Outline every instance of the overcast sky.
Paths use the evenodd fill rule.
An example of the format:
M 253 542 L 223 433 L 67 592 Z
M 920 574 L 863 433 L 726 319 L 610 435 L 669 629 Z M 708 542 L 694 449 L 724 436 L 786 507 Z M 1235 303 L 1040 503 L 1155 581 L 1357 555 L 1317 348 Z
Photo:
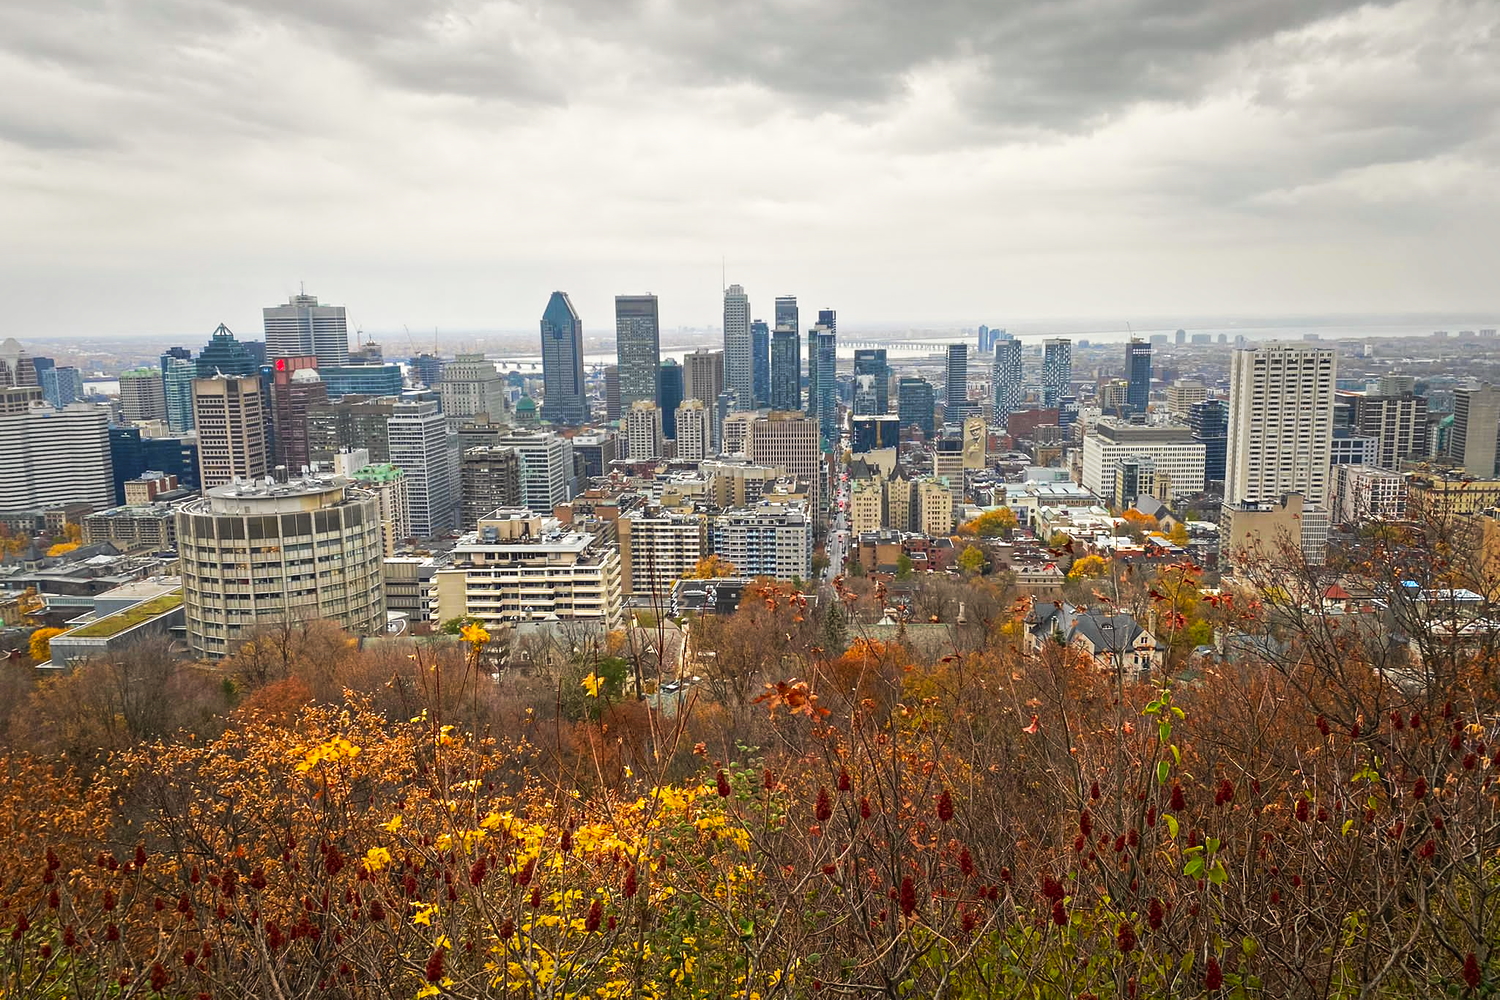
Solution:
M 614 293 L 656 291 L 665 327 L 719 322 L 722 257 L 762 317 L 778 292 L 838 308 L 844 321 L 992 322 L 1022 317 L 1462 311 L 1500 308 L 1500 2 L 1422 0 L 1358 5 L 1329 0 L 536 0 L 4 0 L 0 19 L 0 336 L 209 332 L 220 320 L 258 337 L 261 309 L 305 284 L 366 329 L 534 329 L 552 289 L 569 290 L 591 334 L 610 331 Z

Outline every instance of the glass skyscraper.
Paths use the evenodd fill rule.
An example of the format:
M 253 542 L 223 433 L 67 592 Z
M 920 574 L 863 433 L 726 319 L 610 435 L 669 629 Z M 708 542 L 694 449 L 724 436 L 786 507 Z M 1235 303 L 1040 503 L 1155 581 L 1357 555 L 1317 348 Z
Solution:
M 1020 407 L 1024 381 L 1024 376 L 1020 341 L 1000 331 L 1000 336 L 992 342 L 995 354 L 993 366 L 993 403 L 996 423 L 1003 423 L 1006 417 Z
M 1064 338 L 1045 339 L 1042 373 L 1042 408 L 1057 408 L 1063 396 L 1070 395 L 1071 378 L 1072 345 L 1071 340 Z
M 615 297 L 616 333 L 621 413 L 626 413 L 636 401 L 657 401 L 660 362 L 659 351 L 659 313 L 657 296 L 649 295 L 623 295 Z
M 579 317 L 566 292 L 554 291 L 551 296 L 540 323 L 544 387 L 544 397 L 541 409 L 541 419 L 546 422 L 573 425 L 586 423 L 589 417 L 582 357 L 582 329 Z
M 898 417 L 901 427 L 918 426 L 928 438 L 933 436 L 935 431 L 935 412 L 932 386 L 927 380 L 919 377 L 902 377 L 898 383 Z
M 734 284 L 725 289 L 723 305 L 724 358 L 724 387 L 736 393 L 741 408 L 753 409 L 755 397 L 755 383 L 754 358 L 749 299 L 742 286 Z
M 770 387 L 771 379 L 769 351 L 770 347 L 770 329 L 767 323 L 759 319 L 752 321 L 750 330 L 752 375 L 755 408 L 763 408 L 770 405 Z
M 677 435 L 676 418 L 677 410 L 684 398 L 684 376 L 682 367 L 673 359 L 669 358 L 661 362 L 658 382 L 659 386 L 659 397 L 657 403 L 660 411 L 663 434 L 665 438 L 675 440 Z
M 771 341 L 771 379 L 769 407 L 777 411 L 788 411 L 801 409 L 801 344 L 800 337 L 795 329 L 778 329 L 773 333 Z
M 1127 407 L 1131 413 L 1140 414 L 1146 413 L 1149 401 L 1152 366 L 1152 349 L 1149 343 L 1137 339 L 1133 339 L 1125 345 L 1125 355 L 1126 375 L 1128 380 L 1127 395 Z
M 855 415 L 886 415 L 889 411 L 889 382 L 890 372 L 886 349 L 857 349 L 854 355 L 853 368 L 855 383 L 855 390 L 853 411 Z
M 836 443 L 839 435 L 837 385 L 836 376 L 836 333 L 820 325 L 809 332 L 809 414 L 818 418 L 821 435 L 825 442 Z
M 968 345 L 964 343 L 954 343 L 947 346 L 945 394 L 945 422 L 960 422 L 969 412 L 968 392 Z

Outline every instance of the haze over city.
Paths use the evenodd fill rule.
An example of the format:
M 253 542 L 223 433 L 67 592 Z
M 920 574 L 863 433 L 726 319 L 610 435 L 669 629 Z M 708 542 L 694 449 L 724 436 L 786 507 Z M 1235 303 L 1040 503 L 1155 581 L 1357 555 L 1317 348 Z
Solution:
M 1479 313 L 1494 308 L 1492 235 L 1500 220 L 1498 6 L 1480 2 L 1186 4 L 1153 0 L 1032 5 L 839 3 L 751 5 L 423 2 L 150 2 L 67 5 L 26 0 L 0 9 L 0 87 L 0 279 L 9 333 L 20 337 L 207 334 L 218 321 L 253 332 L 262 307 L 299 287 L 349 305 L 351 329 L 532 331 L 551 290 L 568 289 L 589 332 L 609 333 L 615 293 L 653 291 L 661 297 L 663 329 L 718 327 L 725 279 L 745 285 L 759 314 L 785 291 L 840 308 L 846 326 L 1003 323 L 1011 318 L 1327 314 Z

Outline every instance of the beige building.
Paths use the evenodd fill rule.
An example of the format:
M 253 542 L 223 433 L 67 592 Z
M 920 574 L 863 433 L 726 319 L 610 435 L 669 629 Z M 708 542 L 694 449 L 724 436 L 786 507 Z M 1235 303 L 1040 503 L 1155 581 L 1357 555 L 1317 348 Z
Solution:
M 453 551 L 453 564 L 437 573 L 438 602 L 445 617 L 471 616 L 491 626 L 523 622 L 575 622 L 607 629 L 619 625 L 622 609 L 620 554 L 591 534 L 565 529 L 557 519 L 524 509 L 505 509 L 480 520 L 477 531 L 463 537 Z
M 669 596 L 673 582 L 692 572 L 705 551 L 705 521 L 701 515 L 672 513 L 657 508 L 631 511 L 618 517 L 614 523 L 620 553 L 621 583 L 625 596 L 641 596 L 664 601 Z
M 625 415 L 626 425 L 627 456 L 632 462 L 660 458 L 665 454 L 661 411 L 655 403 L 648 400 L 636 400 Z
M 201 489 L 208 490 L 240 480 L 264 478 L 270 470 L 265 436 L 266 422 L 259 377 L 216 376 L 192 380 L 193 414 L 198 437 L 200 479 Z
M 748 454 L 747 443 L 751 425 L 757 418 L 763 415 L 758 411 L 741 411 L 725 415 L 721 431 L 722 441 L 720 451 L 725 454 Z
M 946 536 L 952 534 L 954 523 L 954 506 L 952 493 L 947 485 L 936 479 L 923 479 L 917 481 L 916 492 L 919 521 L 919 530 L 925 534 L 936 537 Z
M 704 499 L 714 506 L 721 508 L 752 506 L 771 491 L 777 480 L 787 474 L 783 468 L 731 460 L 710 460 L 699 463 L 699 471 L 705 480 Z
M 712 447 L 712 422 L 709 409 L 701 400 L 690 398 L 684 400 L 676 409 L 676 421 L 675 458 L 679 461 L 701 461 L 711 457 L 714 453 Z
M 383 539 L 377 499 L 339 476 L 268 484 L 260 480 L 207 489 L 205 497 L 178 509 L 176 521 L 188 639 L 195 656 L 222 658 L 257 627 L 313 619 L 331 619 L 354 634 L 373 635 L 384 631 Z
M 744 452 L 756 464 L 783 468 L 788 476 L 808 482 L 809 510 L 817 510 L 822 490 L 819 483 L 822 461 L 818 421 L 799 412 L 772 411 L 756 414 L 750 424 Z
M 1194 380 L 1181 380 L 1174 383 L 1166 389 L 1166 399 L 1169 414 L 1187 420 L 1193 405 L 1203 402 L 1208 398 L 1208 390 L 1201 382 Z
M 886 510 L 886 526 L 898 531 L 906 532 L 920 530 L 920 521 L 916 482 L 903 476 L 899 475 L 885 481 L 884 487 Z
M 86 546 L 108 541 L 122 551 L 148 550 L 153 551 L 175 549 L 177 542 L 175 526 L 176 506 L 166 503 L 147 503 L 143 504 L 129 504 L 85 515 L 82 521 L 82 541 Z
M 455 424 L 485 413 L 493 420 L 501 420 L 505 413 L 505 380 L 493 363 L 485 359 L 484 354 L 461 354 L 443 367 L 439 388 L 444 418 Z
M 890 526 L 886 522 L 886 483 L 880 478 L 863 478 L 851 481 L 849 493 L 849 508 L 850 530 L 856 535 Z
M 1301 494 L 1288 493 L 1278 502 L 1246 502 L 1223 505 L 1220 524 L 1221 560 L 1238 569 L 1260 560 L 1276 565 L 1295 561 L 1298 554 L 1310 564 L 1320 564 L 1325 554 L 1329 530 L 1327 509 L 1305 503 Z

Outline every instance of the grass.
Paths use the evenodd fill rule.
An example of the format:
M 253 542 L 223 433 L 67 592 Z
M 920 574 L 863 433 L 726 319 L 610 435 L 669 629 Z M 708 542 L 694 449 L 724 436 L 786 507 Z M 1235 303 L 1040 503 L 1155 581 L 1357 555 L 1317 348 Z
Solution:
M 181 591 L 176 591 L 149 600 L 110 615 L 68 633 L 69 638 L 108 638 L 119 634 L 156 616 L 181 606 L 183 598 Z

